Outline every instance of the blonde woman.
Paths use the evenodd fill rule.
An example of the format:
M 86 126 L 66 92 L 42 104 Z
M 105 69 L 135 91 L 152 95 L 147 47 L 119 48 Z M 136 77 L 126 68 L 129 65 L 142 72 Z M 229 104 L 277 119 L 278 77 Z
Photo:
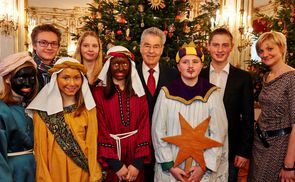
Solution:
M 249 179 L 252 182 L 277 181 L 294 181 L 295 179 L 294 173 L 295 153 L 295 93 L 295 73 L 294 69 L 285 63 L 286 57 L 285 59 L 287 48 L 286 38 L 281 32 L 266 32 L 261 35 L 257 41 L 256 48 L 258 54 L 262 62 L 270 68 L 270 72 L 265 74 L 263 80 L 263 86 L 259 98 L 259 102 L 261 106 L 261 113 L 255 126 L 254 140 L 254 144 L 252 152 L 253 159 L 252 161 Z
M 96 86 L 98 82 L 97 78 L 102 68 L 102 45 L 100 40 L 96 33 L 92 31 L 86 31 L 80 36 L 74 56 L 74 58 L 81 62 L 86 68 L 87 70 L 86 76 L 90 85 L 92 86 Z

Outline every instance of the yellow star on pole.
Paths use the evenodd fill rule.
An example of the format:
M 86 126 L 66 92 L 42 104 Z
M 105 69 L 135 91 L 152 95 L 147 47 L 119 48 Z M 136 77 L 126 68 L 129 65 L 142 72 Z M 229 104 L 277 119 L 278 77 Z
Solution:
M 209 138 L 205 136 L 205 133 L 208 127 L 211 118 L 210 116 L 199 124 L 198 126 L 193 129 L 180 113 L 179 112 L 179 117 L 181 128 L 181 135 L 179 135 L 168 137 L 162 138 L 162 140 L 167 141 L 165 142 L 171 143 L 179 147 L 179 151 L 177 155 L 176 162 L 175 160 L 174 167 L 175 167 L 182 163 L 185 160 L 191 157 L 196 161 L 198 162 L 201 168 L 202 168 L 205 172 L 206 168 L 204 157 L 204 150 L 209 148 L 223 146 L 223 144 Z

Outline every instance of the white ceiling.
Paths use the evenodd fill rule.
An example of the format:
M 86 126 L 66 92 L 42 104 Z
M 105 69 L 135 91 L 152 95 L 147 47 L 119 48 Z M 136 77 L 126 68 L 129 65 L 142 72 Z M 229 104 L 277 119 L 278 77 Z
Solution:
M 90 3 L 94 1 L 92 0 L 28 0 L 28 6 L 31 7 L 45 7 L 56 8 L 67 9 L 71 9 L 74 7 L 88 7 L 87 3 Z M 254 7 L 260 7 L 266 5 L 270 2 L 275 1 L 273 0 L 253 0 L 253 3 Z M 245 0 L 248 1 L 250 0 Z

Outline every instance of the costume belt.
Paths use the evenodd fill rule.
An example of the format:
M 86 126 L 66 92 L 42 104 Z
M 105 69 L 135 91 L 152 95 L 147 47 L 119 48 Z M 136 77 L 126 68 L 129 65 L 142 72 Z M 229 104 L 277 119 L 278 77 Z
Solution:
M 7 155 L 8 157 L 17 156 L 29 154 L 33 154 L 33 149 L 29 149 L 31 150 L 19 151 L 21 152 L 15 152 L 7 153 Z
M 118 159 L 121 160 L 121 140 L 129 137 L 137 133 L 138 131 L 139 130 L 134 130 L 134 131 L 118 134 L 110 134 L 111 137 L 116 141 L 117 151 Z
M 258 135 L 258 137 L 264 146 L 265 147 L 267 148 L 270 147 L 270 146 L 266 139 L 272 137 L 279 136 L 283 136 L 291 133 L 292 129 L 292 127 L 282 128 L 283 129 L 273 130 L 265 131 L 261 130 L 258 123 L 256 123 L 255 128 L 256 131 Z

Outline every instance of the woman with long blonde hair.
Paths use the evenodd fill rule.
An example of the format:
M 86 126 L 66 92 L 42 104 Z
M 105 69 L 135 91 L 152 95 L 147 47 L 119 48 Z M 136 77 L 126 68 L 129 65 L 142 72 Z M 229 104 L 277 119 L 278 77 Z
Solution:
M 102 45 L 101 41 L 95 31 L 85 31 L 80 37 L 78 41 L 76 50 L 74 56 L 74 58 L 81 62 L 85 67 L 86 67 L 87 71 L 86 75 L 89 83 L 92 86 L 96 86 L 98 82 L 97 78 L 102 68 L 103 63 L 102 62 Z

